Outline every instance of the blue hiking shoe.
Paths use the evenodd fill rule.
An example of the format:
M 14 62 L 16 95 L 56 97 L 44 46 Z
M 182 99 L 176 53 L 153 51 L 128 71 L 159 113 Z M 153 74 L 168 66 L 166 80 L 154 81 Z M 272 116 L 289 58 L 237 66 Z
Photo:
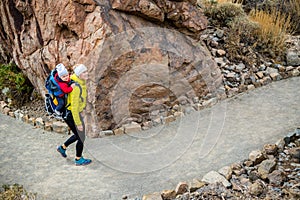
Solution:
M 57 149 L 57 150 L 65 159 L 67 157 L 66 153 L 66 149 L 62 149 L 64 148 L 62 146 L 58 146 Z
M 92 161 L 93 160 L 83 158 L 82 156 L 79 160 L 76 160 L 75 158 L 75 165 L 78 166 L 83 165 L 87 165 L 91 163 Z

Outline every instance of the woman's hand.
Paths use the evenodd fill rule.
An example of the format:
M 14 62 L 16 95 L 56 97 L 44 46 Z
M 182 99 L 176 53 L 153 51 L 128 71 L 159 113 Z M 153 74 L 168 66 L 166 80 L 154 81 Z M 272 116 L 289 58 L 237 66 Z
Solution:
M 83 131 L 83 126 L 82 125 L 78 125 L 77 128 L 79 131 Z

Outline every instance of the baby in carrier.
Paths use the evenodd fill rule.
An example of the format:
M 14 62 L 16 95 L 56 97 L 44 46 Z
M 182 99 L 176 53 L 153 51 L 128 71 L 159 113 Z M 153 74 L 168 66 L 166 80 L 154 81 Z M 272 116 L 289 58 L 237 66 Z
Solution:
M 55 80 L 58 84 L 63 93 L 62 95 L 56 96 L 57 102 L 58 100 L 58 105 L 56 106 L 55 113 L 59 116 L 63 115 L 62 114 L 62 111 L 65 105 L 65 94 L 71 93 L 74 87 L 75 87 L 75 83 L 71 83 L 70 77 L 68 71 L 62 63 L 61 63 L 56 66 L 57 73 L 56 73 L 54 78 Z

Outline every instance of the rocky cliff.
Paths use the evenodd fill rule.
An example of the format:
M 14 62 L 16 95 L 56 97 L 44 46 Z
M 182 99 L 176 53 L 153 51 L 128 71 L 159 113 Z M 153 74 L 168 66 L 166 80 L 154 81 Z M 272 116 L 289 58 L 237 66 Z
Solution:
M 44 81 L 51 69 L 61 62 L 67 66 L 71 66 L 77 63 L 84 63 L 89 69 L 87 122 L 90 136 L 102 130 L 114 129 L 132 121 L 140 123 L 154 120 L 151 113 L 163 113 L 168 116 L 170 107 L 180 104 L 193 103 L 193 99 L 201 98 L 207 95 L 215 95 L 222 83 L 222 76 L 219 69 L 206 48 L 199 40 L 200 33 L 208 26 L 206 19 L 196 5 L 196 1 L 192 0 L 178 1 L 168 0 L 164 1 L 160 0 L 94 0 L 46 0 L 42 1 L 30 0 L 4 0 L 0 2 L 1 20 L 0 28 L 1 48 L 1 61 L 6 62 L 13 59 L 16 63 L 27 75 L 35 87 L 42 95 L 46 92 L 44 88 Z

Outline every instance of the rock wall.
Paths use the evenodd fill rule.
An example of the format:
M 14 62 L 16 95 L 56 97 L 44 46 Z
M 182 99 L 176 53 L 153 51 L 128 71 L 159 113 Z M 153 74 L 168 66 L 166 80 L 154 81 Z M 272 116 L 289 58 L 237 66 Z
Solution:
M 70 67 L 77 63 L 83 63 L 89 68 L 88 93 L 89 91 L 86 119 L 88 131 L 91 136 L 101 130 L 114 129 L 132 121 L 140 123 L 151 120 L 149 112 L 168 112 L 169 108 L 177 104 L 189 102 L 195 97 L 202 97 L 216 93 L 222 82 L 222 76 L 219 69 L 206 48 L 198 39 L 202 30 L 206 28 L 207 21 L 200 10 L 195 7 L 195 1 L 156 1 L 138 0 L 134 1 L 118 0 L 105 1 L 81 0 L 46 0 L 42 1 L 30 0 L 4 0 L 0 2 L 1 20 L 0 32 L 1 40 L 1 57 L 5 61 L 10 55 L 20 68 L 26 73 L 33 84 L 42 95 L 46 92 L 44 86 L 44 80 L 54 66 L 61 62 Z
M 48 73 L 57 63 L 62 62 L 68 65 L 72 65 L 76 62 L 84 62 L 84 58 L 92 50 L 91 46 L 97 37 L 101 36 L 101 34 L 96 35 L 95 31 L 100 29 L 103 24 L 99 15 L 100 9 L 96 7 L 95 3 L 91 0 L 73 1 L 53 1 L 9 0 L 0 1 L 1 17 L 1 49 L 7 47 L 17 65 L 26 73 L 33 84 L 42 94 L 44 91 L 44 80 Z M 89 24 L 88 28 L 85 27 Z

